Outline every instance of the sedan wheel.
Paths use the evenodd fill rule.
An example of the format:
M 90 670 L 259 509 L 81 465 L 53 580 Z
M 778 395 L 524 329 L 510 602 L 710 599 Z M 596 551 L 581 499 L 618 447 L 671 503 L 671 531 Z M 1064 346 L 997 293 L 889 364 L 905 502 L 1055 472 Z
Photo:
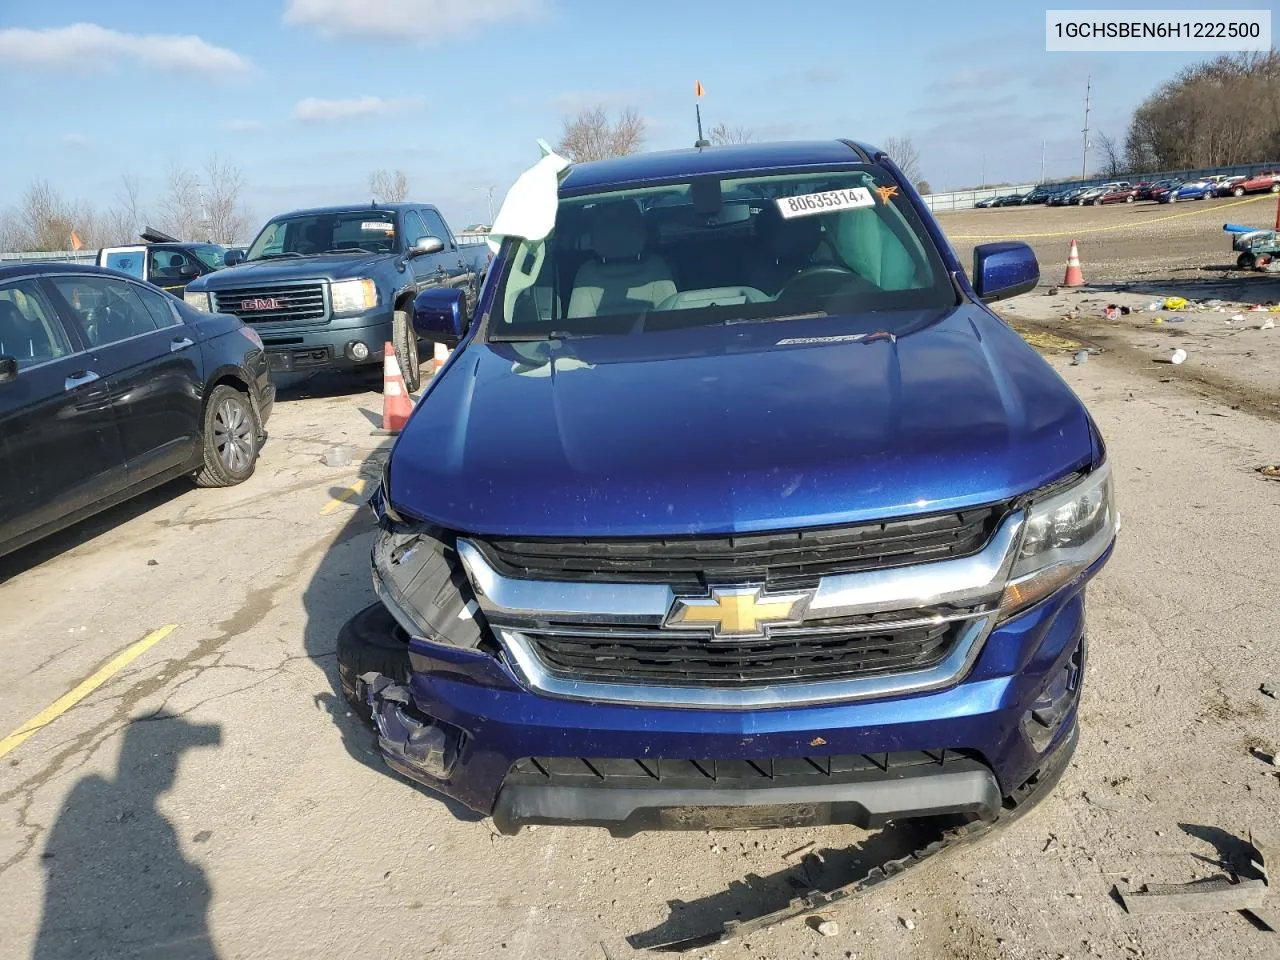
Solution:
M 251 419 L 243 409 L 243 405 L 231 399 L 225 399 L 217 407 L 214 417 L 214 447 L 221 462 L 231 472 L 241 472 L 252 462 L 253 451 L 250 435 L 252 431 Z
M 1135 199 L 1133 196 L 1127 196 L 1125 202 L 1128 203 L 1133 203 Z
M 1238 197 L 1243 196 L 1245 192 L 1243 188 L 1236 186 L 1232 191 L 1233 196 Z
M 1271 187 L 1269 192 L 1276 193 L 1280 192 L 1280 183 L 1273 183 Z
M 260 440 L 255 417 L 248 395 L 228 384 L 218 385 L 210 394 L 205 412 L 204 427 L 201 440 L 203 466 L 195 477 L 197 485 L 205 487 L 231 486 L 247 480 L 254 472 L 259 452 Z

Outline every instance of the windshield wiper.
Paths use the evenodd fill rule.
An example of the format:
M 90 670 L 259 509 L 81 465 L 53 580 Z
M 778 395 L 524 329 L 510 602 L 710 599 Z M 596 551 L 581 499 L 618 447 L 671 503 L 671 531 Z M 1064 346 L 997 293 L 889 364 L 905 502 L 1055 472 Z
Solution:
M 252 259 L 271 259 L 289 257 L 302 258 L 304 255 L 295 251 L 282 251 L 280 252 L 264 254 Z
M 489 342 L 518 343 L 562 340 L 572 337 L 572 334 L 562 331 L 552 331 L 544 333 L 513 334 L 502 336 L 492 336 L 488 337 Z
M 378 251 L 376 251 L 361 247 L 347 247 L 345 248 L 331 248 L 323 252 L 326 253 L 352 253 L 359 252 L 368 253 L 372 254 Z
M 774 315 L 759 317 L 750 317 L 730 318 L 723 321 L 722 325 L 727 326 L 741 324 L 810 319 L 817 319 L 829 316 L 826 311 L 813 311 L 813 312 L 784 315 Z

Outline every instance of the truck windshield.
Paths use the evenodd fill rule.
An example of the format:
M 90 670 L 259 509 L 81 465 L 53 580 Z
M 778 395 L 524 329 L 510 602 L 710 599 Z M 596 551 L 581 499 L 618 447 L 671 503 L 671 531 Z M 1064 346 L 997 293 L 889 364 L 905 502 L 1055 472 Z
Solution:
M 227 248 L 217 245 L 210 244 L 190 247 L 190 252 L 205 266 L 211 269 L 222 269 L 225 265 L 224 256 Z
M 914 210 L 885 170 L 861 165 L 832 171 L 764 174 L 741 178 L 698 177 L 689 181 L 560 199 L 553 232 L 542 241 L 506 240 L 509 266 L 501 282 L 487 337 L 492 340 L 630 333 L 677 327 L 840 314 L 865 314 L 873 329 L 900 334 L 907 324 L 920 323 L 920 311 L 955 305 L 956 295 L 939 254 Z
M 284 257 L 301 257 L 330 254 L 388 253 L 397 250 L 397 237 L 394 214 L 388 210 L 365 209 L 353 211 L 301 215 L 274 220 L 267 224 L 248 250 L 246 261 Z

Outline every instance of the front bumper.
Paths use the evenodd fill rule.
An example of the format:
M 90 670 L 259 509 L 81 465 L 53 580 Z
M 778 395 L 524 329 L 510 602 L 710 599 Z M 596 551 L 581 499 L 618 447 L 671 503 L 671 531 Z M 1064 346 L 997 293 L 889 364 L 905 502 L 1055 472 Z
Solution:
M 988 818 L 1059 751 L 1072 749 L 1084 653 L 1086 581 L 1108 560 L 1109 549 L 1080 579 L 991 632 L 964 678 L 943 690 L 851 702 L 749 709 L 687 709 L 560 699 L 527 690 L 507 664 L 487 653 L 463 650 L 414 638 L 410 643 L 411 679 L 405 687 L 367 676 L 382 751 L 391 767 L 494 818 L 499 829 L 511 833 L 528 823 L 590 823 L 624 836 L 640 829 L 845 822 L 871 827 L 908 816 L 962 812 Z M 817 774 L 787 782 L 796 763 L 816 768 Z M 1047 692 L 1060 689 L 1069 675 L 1068 694 L 1045 707 Z M 677 764 L 675 776 L 667 777 L 657 762 Z M 1032 722 L 1032 714 L 1050 718 L 1048 728 Z
M 349 317 L 333 318 L 322 326 L 292 325 L 288 323 L 259 324 L 255 326 L 267 351 L 272 371 L 276 373 L 308 373 L 320 370 L 342 370 L 382 363 L 384 356 L 384 346 L 392 337 L 392 311 L 380 310 L 372 313 Z M 368 349 L 368 356 L 361 360 L 354 359 L 348 352 L 349 345 L 355 342 L 363 343 Z

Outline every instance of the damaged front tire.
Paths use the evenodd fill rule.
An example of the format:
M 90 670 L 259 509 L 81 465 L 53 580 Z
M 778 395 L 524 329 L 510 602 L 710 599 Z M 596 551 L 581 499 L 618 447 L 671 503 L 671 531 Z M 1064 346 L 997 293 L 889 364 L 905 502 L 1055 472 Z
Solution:
M 339 676 L 343 694 L 353 710 L 368 722 L 372 722 L 372 712 L 364 692 L 361 676 L 370 672 L 377 672 L 397 683 L 407 683 L 411 672 L 408 649 L 409 639 L 407 634 L 380 602 L 375 602 L 358 613 L 344 624 L 338 636 L 337 653 Z

